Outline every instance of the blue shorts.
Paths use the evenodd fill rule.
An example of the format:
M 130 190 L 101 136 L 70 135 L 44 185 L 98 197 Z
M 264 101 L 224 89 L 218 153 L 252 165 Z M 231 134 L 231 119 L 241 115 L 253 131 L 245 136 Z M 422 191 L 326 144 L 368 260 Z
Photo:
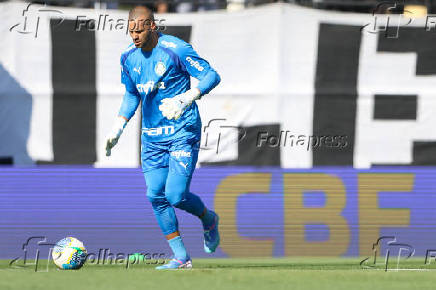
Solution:
M 191 176 L 196 166 L 200 144 L 199 138 L 189 139 L 180 139 L 182 138 L 173 140 L 161 142 L 143 142 L 141 149 L 141 159 L 142 169 L 144 173 L 154 169 L 169 167 L 170 172 L 172 172 L 187 176 Z

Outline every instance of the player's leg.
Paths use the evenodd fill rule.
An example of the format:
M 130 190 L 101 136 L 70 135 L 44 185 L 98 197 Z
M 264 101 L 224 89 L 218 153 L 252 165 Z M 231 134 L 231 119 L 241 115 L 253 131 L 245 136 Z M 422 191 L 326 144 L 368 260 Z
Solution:
M 168 173 L 168 152 L 156 146 L 148 144 L 147 146 L 143 146 L 142 159 L 144 174 L 147 186 L 147 196 L 152 205 L 153 210 L 159 225 L 168 242 L 171 249 L 175 257 L 167 264 L 156 268 L 158 269 L 189 268 L 191 267 L 191 262 L 178 230 L 178 221 L 174 209 L 170 204 L 165 197 L 165 186 Z M 154 168 L 152 167 L 163 166 L 159 168 Z
M 199 196 L 189 191 L 191 176 L 187 176 L 174 171 L 170 170 L 167 181 L 166 186 L 166 197 L 172 206 L 176 207 L 185 211 L 200 218 L 205 226 L 209 226 L 213 221 L 213 216 L 212 211 L 208 210 L 204 204 Z M 180 165 L 174 164 L 173 167 L 177 167 Z
M 183 243 L 182 239 L 178 230 L 178 221 L 174 209 L 164 196 L 165 185 L 168 173 L 168 167 L 164 168 L 154 169 L 145 173 L 145 177 L 147 186 L 147 196 L 152 205 L 155 216 L 162 231 L 165 236 L 174 255 L 174 259 L 167 264 L 156 268 L 158 269 L 179 268 L 184 268 L 191 267 L 190 258 Z
M 171 147 L 169 163 L 169 171 L 166 186 L 165 194 L 167 199 L 173 206 L 186 211 L 200 218 L 203 224 L 205 241 L 205 251 L 209 253 L 214 252 L 218 245 L 220 240 L 219 236 L 218 227 L 219 218 L 217 214 L 207 208 L 199 197 L 189 190 L 192 176 L 198 158 L 199 142 L 187 141 L 183 142 L 178 142 Z

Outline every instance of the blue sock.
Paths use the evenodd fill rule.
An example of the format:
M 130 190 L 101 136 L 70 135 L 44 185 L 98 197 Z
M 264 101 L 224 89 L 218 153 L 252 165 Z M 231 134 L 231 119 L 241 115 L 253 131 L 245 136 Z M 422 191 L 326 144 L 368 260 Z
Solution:
M 185 261 L 186 260 L 189 258 L 185 247 L 181 237 L 179 236 L 175 237 L 175 238 L 168 240 L 168 242 L 174 254 L 174 257 L 177 259 Z
M 205 229 L 213 225 L 214 221 L 214 216 L 213 212 L 212 212 L 206 208 L 206 213 L 201 218 L 201 220 Z

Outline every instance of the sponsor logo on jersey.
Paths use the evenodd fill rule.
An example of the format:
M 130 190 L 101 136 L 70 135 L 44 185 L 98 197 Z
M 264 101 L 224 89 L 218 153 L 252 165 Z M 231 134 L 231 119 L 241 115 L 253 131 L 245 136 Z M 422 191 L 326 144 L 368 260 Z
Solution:
M 162 40 L 164 41 L 161 41 L 161 44 L 168 48 L 169 47 L 174 48 L 178 47 L 177 46 L 175 43 L 166 41 Z
M 164 127 L 150 128 L 143 128 L 142 131 L 143 134 L 147 134 L 149 136 L 158 136 L 163 134 L 165 135 L 169 135 L 174 133 L 175 131 L 174 126 L 162 126 Z
M 143 84 L 137 84 L 136 86 L 139 93 L 146 93 L 146 94 L 156 89 L 165 89 L 165 85 L 164 82 L 159 82 L 155 83 L 154 81 L 148 81 L 147 83 Z
M 186 164 L 180 161 L 179 164 L 183 167 L 184 167 L 186 171 L 187 169 L 188 163 L 186 163 Z
M 133 68 L 133 71 L 138 72 L 136 73 L 141 74 L 141 67 L 137 67 L 139 68 Z
M 160 62 L 157 63 L 154 70 L 155 70 L 155 72 L 158 76 L 162 76 L 165 72 L 166 71 L 166 67 L 164 63 L 160 61 Z
M 174 151 L 170 153 L 170 155 L 176 157 L 176 158 L 185 157 L 191 157 L 191 152 L 182 150 L 178 150 L 180 151 Z
M 199 71 L 200 71 L 200 72 L 204 70 L 204 69 L 200 64 L 198 61 L 194 61 L 191 57 L 187 56 L 189 57 L 186 57 L 186 61 L 188 61 L 191 66 L 195 68 Z

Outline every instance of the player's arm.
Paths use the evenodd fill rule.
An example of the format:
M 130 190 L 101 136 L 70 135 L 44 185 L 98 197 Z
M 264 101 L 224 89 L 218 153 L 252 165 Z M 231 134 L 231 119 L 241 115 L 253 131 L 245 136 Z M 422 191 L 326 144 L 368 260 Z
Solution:
M 204 95 L 207 94 L 214 88 L 218 85 L 221 80 L 219 75 L 210 65 L 206 60 L 200 57 L 190 44 L 186 43 L 182 48 L 179 48 L 178 53 L 181 61 L 190 75 L 195 78 L 199 80 L 197 87 L 191 90 L 197 89 L 200 93 L 199 98 Z
M 219 75 L 210 65 L 207 61 L 199 56 L 189 43 L 184 43 L 184 46 L 176 48 L 176 53 L 184 67 L 191 76 L 199 80 L 198 86 L 172 98 L 169 98 L 162 100 L 162 105 L 159 107 L 163 115 L 169 119 L 178 119 L 185 109 L 194 101 L 201 98 L 204 95 L 210 92 L 213 88 L 217 86 L 221 80 Z
M 134 114 L 140 102 L 140 97 L 133 82 L 130 77 L 127 69 L 122 59 L 121 66 L 121 80 L 125 87 L 125 92 L 118 116 L 114 123 L 114 124 L 110 133 L 106 139 L 106 156 L 111 156 L 111 150 L 117 143 L 127 123 L 131 118 Z

